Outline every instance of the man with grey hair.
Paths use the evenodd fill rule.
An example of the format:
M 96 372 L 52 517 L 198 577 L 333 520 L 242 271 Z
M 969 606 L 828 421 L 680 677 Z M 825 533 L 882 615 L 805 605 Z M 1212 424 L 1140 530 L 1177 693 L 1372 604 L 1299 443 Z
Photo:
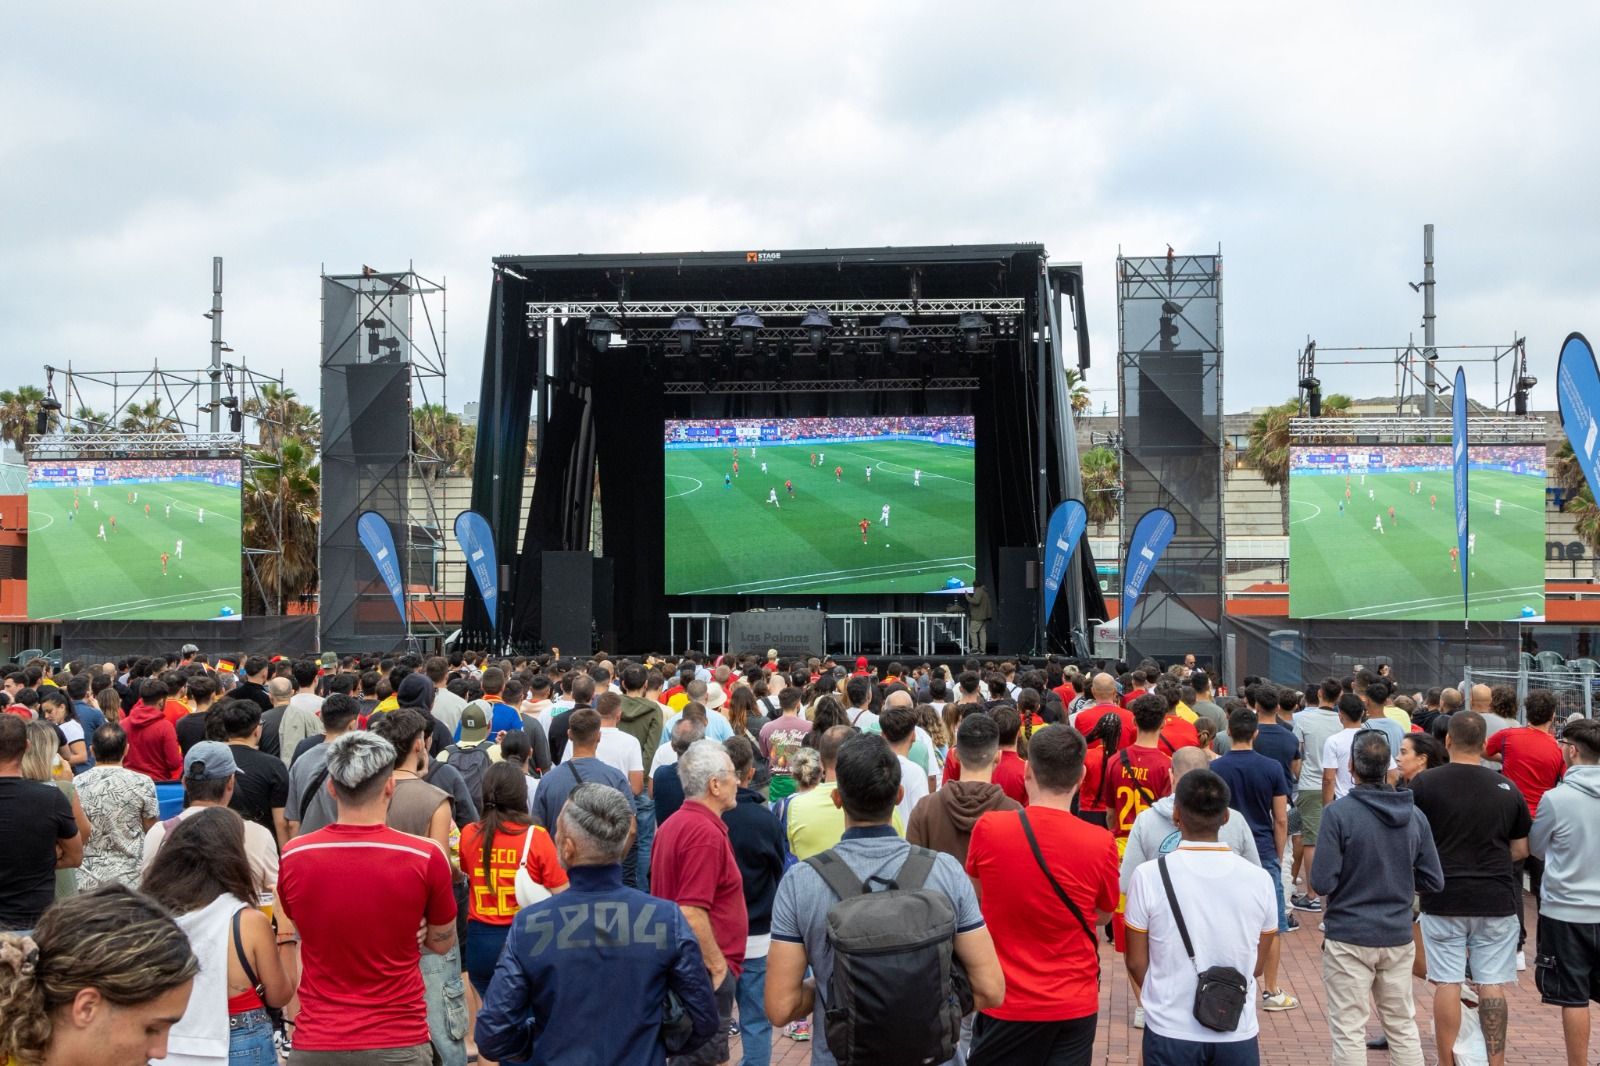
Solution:
M 689 746 L 676 764 L 685 798 L 682 808 L 659 827 L 651 860 L 651 882 L 653 894 L 679 904 L 696 936 L 715 991 L 720 1023 L 715 1037 L 697 1053 L 680 1059 L 687 1064 L 720 1064 L 728 1059 L 728 1029 L 732 1016 L 734 992 L 745 953 L 748 934 L 748 917 L 741 875 L 722 814 L 735 806 L 738 783 L 732 761 L 721 743 L 704 739 Z
M 274 714 L 281 705 L 283 711 L 277 722 L 276 737 L 279 755 L 287 766 L 292 764 L 293 754 L 302 741 L 323 731 L 320 718 L 321 704 L 320 699 L 315 710 L 309 709 L 307 702 L 299 700 L 293 690 L 291 681 L 286 678 L 274 678 L 267 684 L 267 692 L 274 705 Z M 265 736 L 266 716 L 263 716 L 263 732 Z
M 1416 893 L 1435 893 L 1444 887 L 1444 878 L 1427 817 L 1415 806 L 1410 791 L 1397 791 L 1386 782 L 1391 756 L 1388 738 L 1379 730 L 1361 730 L 1352 741 L 1350 759 L 1353 789 L 1324 812 L 1320 840 L 1309 871 L 1313 889 L 1326 897 L 1322 966 L 1335 1064 L 1367 1062 L 1365 1035 L 1369 995 L 1376 1004 L 1392 1062 L 1398 1066 L 1421 1066 L 1424 1060 L 1414 1011 L 1412 969 L 1415 955 L 1411 907 Z
M 670 742 L 659 750 L 649 786 L 657 826 L 664 822 L 683 805 L 684 793 L 676 763 L 691 746 L 705 738 L 703 724 L 684 718 L 672 728 Z
M 290 1063 L 370 1062 L 374 1052 L 385 1051 L 384 1062 L 409 1066 L 428 1066 L 433 1063 L 417 929 L 424 927 L 420 946 L 439 956 L 451 953 L 456 943 L 456 911 L 450 859 L 434 841 L 394 830 L 386 824 L 394 789 L 395 747 L 375 734 L 354 731 L 328 744 L 328 786 L 338 806 L 338 822 L 290 841 L 284 848 L 277 887 L 277 906 L 294 922 L 301 938 L 302 979 L 299 988 L 301 1006 Z
M 684 1046 L 695 1047 L 711 1039 L 719 1024 L 717 1007 L 696 936 L 682 912 L 652 896 L 624 886 L 621 861 L 631 842 L 635 810 L 619 790 L 590 782 L 572 790 L 556 821 L 555 840 L 558 855 L 571 880 L 559 900 L 548 899 L 523 910 L 511 929 L 477 1019 L 475 1034 L 480 1054 L 498 1061 L 532 1061 L 536 1047 L 580 1048 L 590 1061 L 612 1063 L 661 1063 L 673 1049 L 663 1044 L 662 1011 L 669 989 L 681 1000 L 693 1029 Z M 594 1011 L 599 1002 L 616 1005 L 597 1026 Z

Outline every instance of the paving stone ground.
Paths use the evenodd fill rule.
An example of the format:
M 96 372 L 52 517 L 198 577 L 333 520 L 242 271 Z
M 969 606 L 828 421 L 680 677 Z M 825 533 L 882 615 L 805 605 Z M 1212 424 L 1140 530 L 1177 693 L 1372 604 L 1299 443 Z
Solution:
M 1280 982 L 1302 1002 L 1299 1010 L 1261 1014 L 1261 1061 L 1268 1066 L 1325 1066 L 1331 1059 L 1320 964 L 1320 948 L 1323 936 L 1317 929 L 1317 916 L 1301 914 L 1302 929 L 1285 935 L 1280 970 Z M 1507 1062 L 1513 1066 L 1562 1066 L 1565 1062 L 1559 1010 L 1541 1005 L 1533 979 L 1534 942 L 1532 932 L 1536 925 L 1530 899 L 1527 917 L 1530 934 L 1527 950 L 1530 968 L 1518 975 L 1518 983 L 1509 996 L 1510 1021 Z M 1142 1066 L 1139 1050 L 1141 1032 L 1131 1026 L 1130 990 L 1121 958 L 1107 945 L 1102 945 L 1103 978 L 1095 1066 Z M 1436 1066 L 1431 1015 L 1431 988 L 1425 981 L 1415 981 L 1417 1013 L 1427 1064 Z M 810 1062 L 809 1046 L 775 1035 L 772 1059 L 775 1066 L 801 1066 Z M 1386 1052 L 1374 1051 L 1368 1053 L 1369 1064 L 1387 1064 Z M 736 1039 L 732 1063 L 743 1061 Z M 1590 1058 L 1600 1055 L 1599 1037 Z M 1377 1034 L 1375 1019 L 1368 1030 Z

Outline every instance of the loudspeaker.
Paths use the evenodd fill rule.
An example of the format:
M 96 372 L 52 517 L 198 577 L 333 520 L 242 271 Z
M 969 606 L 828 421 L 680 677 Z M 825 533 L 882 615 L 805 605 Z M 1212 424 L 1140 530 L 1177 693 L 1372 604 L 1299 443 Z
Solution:
M 1036 594 L 1029 591 L 1028 576 L 1030 568 L 1036 565 L 1036 553 L 1032 547 L 1011 547 L 999 548 L 999 586 L 995 604 L 995 617 L 989 625 L 989 640 L 1003 656 L 1031 650 L 1035 634 Z
M 616 647 L 614 590 L 615 586 L 615 560 L 605 557 L 600 557 L 593 560 L 592 600 L 594 627 L 598 647 L 615 653 Z
M 586 655 L 594 651 L 593 640 L 595 559 L 592 553 L 584 551 L 546 551 L 541 554 L 542 582 L 540 601 L 541 617 L 541 638 L 544 645 L 560 647 L 564 655 Z
M 1141 352 L 1138 357 L 1139 393 L 1138 450 L 1150 455 L 1189 454 L 1208 445 L 1200 421 L 1211 413 L 1204 410 L 1204 356 L 1199 351 L 1173 351 L 1169 352 Z

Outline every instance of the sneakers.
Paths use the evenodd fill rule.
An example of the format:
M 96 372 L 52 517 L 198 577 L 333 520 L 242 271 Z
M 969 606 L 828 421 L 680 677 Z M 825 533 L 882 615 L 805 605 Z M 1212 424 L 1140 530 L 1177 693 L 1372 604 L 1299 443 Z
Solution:
M 1520 972 L 1527 970 L 1527 964 L 1525 951 L 1519 950 L 1516 955 L 1516 970 Z
M 1323 911 L 1323 904 L 1320 898 L 1314 898 L 1304 894 L 1296 894 L 1291 899 L 1292 910 L 1314 913 L 1319 913 Z
M 1285 918 L 1286 932 L 1293 932 L 1298 931 L 1301 927 L 1297 919 L 1291 914 Z
M 1287 992 L 1280 989 L 1274 992 L 1263 995 L 1261 1006 L 1262 1010 L 1272 1012 L 1292 1010 L 1300 1006 L 1298 1000 Z
M 1145 1009 L 1141 1006 L 1135 1008 L 1133 1018 L 1133 1028 L 1141 1030 L 1145 1028 Z
M 740 1033 L 740 1028 L 737 1021 L 730 1021 L 728 1028 L 728 1033 L 729 1037 L 737 1037 Z
M 811 1024 L 809 1020 L 795 1021 L 788 1027 L 787 1034 L 791 1039 L 797 1042 L 808 1042 L 811 1038 Z

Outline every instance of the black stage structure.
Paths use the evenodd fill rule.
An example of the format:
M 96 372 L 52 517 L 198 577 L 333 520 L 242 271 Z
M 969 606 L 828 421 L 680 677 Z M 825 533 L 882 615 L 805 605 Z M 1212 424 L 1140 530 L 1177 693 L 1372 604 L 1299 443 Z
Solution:
M 665 419 L 962 414 L 976 415 L 976 576 L 997 601 L 989 639 L 1002 652 L 1087 651 L 1085 619 L 1106 617 L 1085 537 L 1047 630 L 1040 618 L 1038 579 L 1043 528 L 1052 507 L 1081 491 L 1066 368 L 1087 368 L 1089 356 L 1081 267 L 1051 264 L 1042 244 L 1009 245 L 556 256 L 495 258 L 474 468 L 473 505 L 490 523 L 502 567 L 498 632 L 491 632 L 481 598 L 469 582 L 462 638 L 468 645 L 587 653 L 575 630 L 606 649 L 640 652 L 667 647 L 669 612 L 727 612 L 801 605 L 785 595 L 667 597 L 663 591 Z M 825 612 L 942 610 L 947 597 L 820 596 Z M 534 431 L 536 478 L 524 534 L 518 539 L 530 428 Z M 733 320 L 745 308 L 760 315 L 761 329 L 748 335 Z M 592 544 L 592 516 L 598 490 L 603 543 Z M 827 313 L 819 331 L 812 309 Z

